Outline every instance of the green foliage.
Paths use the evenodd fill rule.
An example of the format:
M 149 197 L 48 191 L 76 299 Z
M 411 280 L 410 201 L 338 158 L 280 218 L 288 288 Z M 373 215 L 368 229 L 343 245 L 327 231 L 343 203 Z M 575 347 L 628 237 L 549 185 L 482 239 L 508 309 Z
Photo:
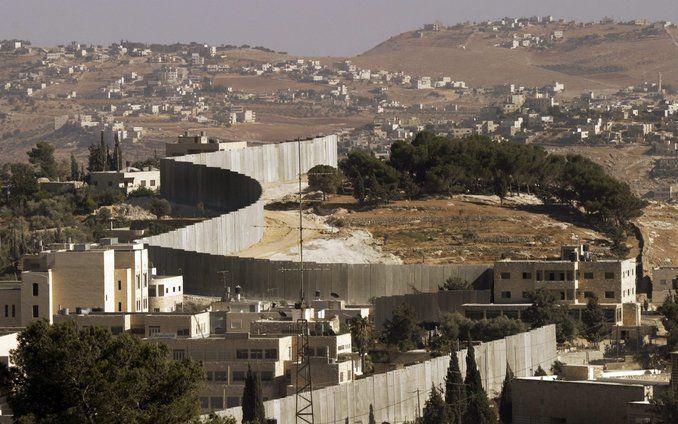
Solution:
M 417 324 L 415 311 L 411 305 L 403 303 L 393 311 L 392 318 L 384 322 L 384 329 L 382 333 L 382 340 L 389 346 L 395 346 L 401 351 L 405 351 L 413 349 L 417 347 L 421 341 L 422 334 L 422 330 Z
M 454 291 L 463 290 L 472 290 L 474 285 L 466 280 L 459 277 L 455 277 L 451 276 L 446 279 L 445 283 L 441 286 L 439 286 L 439 290 L 443 291 L 444 290 Z
M 630 252 L 630 249 L 626 243 L 626 232 L 622 228 L 616 227 L 612 229 L 610 236 L 612 243 L 610 251 L 613 255 L 619 259 L 627 259 Z
M 70 180 L 73 181 L 78 181 L 83 177 L 80 172 L 80 168 L 73 154 L 71 154 L 70 157 Z
M 357 350 L 361 358 L 362 364 L 362 369 L 366 371 L 365 362 L 365 357 L 367 354 L 373 339 L 373 327 L 371 321 L 366 317 L 359 315 L 357 315 L 349 320 L 349 327 L 352 339 L 352 344 Z
M 432 386 L 429 398 L 426 402 L 424 408 L 421 423 L 424 424 L 451 424 L 448 406 L 443 399 L 440 391 L 434 386 Z
M 458 358 L 456 351 L 450 354 L 450 360 L 445 381 L 445 402 L 448 406 L 449 415 L 451 424 L 461 424 L 464 416 L 466 404 L 466 390 L 460 370 Z
M 323 192 L 323 201 L 326 194 L 336 194 L 342 182 L 342 177 L 338 169 L 328 165 L 316 165 L 308 171 L 308 179 L 309 187 L 314 190 L 319 190 Z
M 651 401 L 652 408 L 655 412 L 665 424 L 678 422 L 678 393 L 671 390 L 667 390 L 659 395 L 654 397 Z
M 593 297 L 588 299 L 586 310 L 583 311 L 582 316 L 583 331 L 586 338 L 589 342 L 595 343 L 599 342 L 603 333 L 605 319 L 603 311 L 598 302 L 598 297 Z
M 501 316 L 489 319 L 475 320 L 469 319 L 458 313 L 449 313 L 442 316 L 440 322 L 440 330 L 444 338 L 451 341 L 460 339 L 463 334 L 470 332 L 472 339 L 486 342 L 503 338 L 526 331 L 526 327 L 524 323 L 518 320 L 509 318 L 505 316 Z
M 15 365 L 3 372 L 0 386 L 17 419 L 25 419 L 49 423 L 117 423 L 124 422 L 147 423 L 186 423 L 196 418 L 199 411 L 197 393 L 204 374 L 200 365 L 189 360 L 177 362 L 168 359 L 168 348 L 164 345 L 147 342 L 129 335 L 113 336 L 106 330 L 95 327 L 78 330 L 72 322 L 50 326 L 46 321 L 35 321 L 19 334 L 18 345 L 13 357 Z
M 105 142 L 104 143 L 103 133 L 99 144 L 93 144 L 88 147 L 89 152 L 88 163 L 88 168 L 87 168 L 90 173 L 93 172 L 105 171 L 109 170 L 109 149 Z
M 522 313 L 522 319 L 534 328 L 550 324 L 556 324 L 556 336 L 558 343 L 563 343 L 571 339 L 577 335 L 577 325 L 573 318 L 569 315 L 567 305 L 559 303 L 551 293 L 544 289 L 537 289 L 531 296 L 532 305 Z
M 243 423 L 253 423 L 251 422 L 265 423 L 266 419 L 260 380 L 259 375 L 254 375 L 251 370 L 250 366 L 248 364 L 248 371 L 247 371 L 243 393 L 242 403 Z
M 606 174 L 601 166 L 579 155 L 549 155 L 541 147 L 511 143 L 496 143 L 484 137 L 475 136 L 464 139 L 436 136 L 427 132 L 421 132 L 411 142 L 397 141 L 391 145 L 390 165 L 403 175 L 401 181 L 411 182 L 420 188 L 422 193 L 447 195 L 458 192 L 469 192 L 481 194 L 497 194 L 502 198 L 512 189 L 533 191 L 547 201 L 559 201 L 584 210 L 599 223 L 622 226 L 631 219 L 640 215 L 645 203 L 631 192 L 629 187 Z
M 237 420 L 232 416 L 224 417 L 216 414 L 217 413 L 211 412 L 205 420 L 196 419 L 193 424 L 237 424 Z
M 511 384 L 515 376 L 507 362 L 506 369 L 506 374 L 502 386 L 502 388 L 499 400 L 499 413 L 500 421 L 504 424 L 509 424 L 513 422 L 512 405 L 513 405 Z
M 38 142 L 34 148 L 27 153 L 30 163 L 37 167 L 38 177 L 46 177 L 50 179 L 56 179 L 59 175 L 59 167 L 54 156 L 54 147 L 45 142 Z
M 371 403 L 369 406 L 369 413 L 368 420 L 368 424 L 376 424 L 376 421 L 374 415 L 373 405 Z
M 557 360 L 555 360 L 552 365 L 550 369 L 551 373 L 554 375 L 559 376 L 562 374 L 565 363 L 561 361 Z
M 154 197 L 156 194 L 156 192 L 148 187 L 140 187 L 128 193 L 128 197 L 132 198 L 145 197 Z
M 534 376 L 539 377 L 547 376 L 548 375 L 546 371 L 545 371 L 540 364 L 535 372 Z
M 666 297 L 662 305 L 656 310 L 665 317 L 661 320 L 668 334 L 667 339 L 667 347 L 672 350 L 678 348 L 678 298 L 673 294 Z
M 358 151 L 354 151 L 349 153 L 347 158 L 342 160 L 339 165 L 340 169 L 352 184 L 354 189 L 354 197 L 362 204 L 366 202 L 375 203 L 387 202 L 392 199 L 397 195 L 398 184 L 400 179 L 397 171 L 383 161 L 368 153 Z
M 162 217 L 171 214 L 171 206 L 169 202 L 165 199 L 153 198 L 150 202 L 148 207 L 149 211 L 157 217 L 157 219 L 161 219 Z
M 466 376 L 464 381 L 467 392 L 467 406 L 464 418 L 464 423 L 492 424 L 497 422 L 496 416 L 490 405 L 486 392 L 482 386 L 481 377 L 477 367 L 473 345 L 471 341 L 470 335 L 467 335 L 468 347 L 466 361 Z
M 11 175 L 9 180 L 10 190 L 10 200 L 24 200 L 35 194 L 39 188 L 36 176 L 31 166 L 23 163 L 16 163 L 10 165 Z

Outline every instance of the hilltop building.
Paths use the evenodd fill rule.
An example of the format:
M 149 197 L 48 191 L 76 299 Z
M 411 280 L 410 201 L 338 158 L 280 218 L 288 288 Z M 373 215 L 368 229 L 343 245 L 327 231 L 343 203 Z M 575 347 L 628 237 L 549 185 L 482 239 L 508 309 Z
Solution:
M 187 130 L 184 134 L 179 136 L 177 143 L 166 143 L 166 156 L 170 157 L 201 153 L 238 149 L 242 149 L 248 146 L 246 141 L 224 141 L 214 138 L 209 138 L 203 130 L 199 135 L 191 135 Z

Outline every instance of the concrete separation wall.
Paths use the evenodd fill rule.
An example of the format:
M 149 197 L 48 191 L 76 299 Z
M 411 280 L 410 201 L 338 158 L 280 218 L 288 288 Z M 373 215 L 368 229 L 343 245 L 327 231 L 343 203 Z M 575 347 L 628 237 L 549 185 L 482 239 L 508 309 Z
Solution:
M 162 195 L 172 202 L 194 207 L 200 204 L 207 208 L 222 212 L 220 216 L 143 240 L 149 247 L 149 258 L 162 274 L 183 274 L 185 293 L 221 296 L 224 289 L 219 271 L 226 271 L 227 283 L 232 286 L 242 285 L 246 296 L 290 300 L 298 300 L 301 284 L 298 262 L 276 261 L 229 256 L 256 243 L 261 239 L 264 229 L 262 183 L 294 181 L 299 172 L 306 172 L 315 165 L 325 164 L 337 167 L 337 135 L 301 141 L 301 162 L 298 142 L 289 142 L 250 147 L 242 149 L 190 155 L 163 159 L 160 166 Z M 304 291 L 309 294 L 319 290 L 324 297 L 333 292 L 338 294 L 350 303 L 366 303 L 373 297 L 420 292 L 434 292 L 449 276 L 456 276 L 474 283 L 474 287 L 482 289 L 491 288 L 492 276 L 489 265 L 446 265 L 318 264 L 309 263 L 304 274 Z
M 431 293 L 425 293 L 390 296 L 379 297 L 375 299 L 374 308 L 374 322 L 377 329 L 382 329 L 385 321 L 391 318 L 394 309 L 405 303 L 413 307 L 418 321 L 421 322 L 427 322 L 437 321 L 442 314 L 460 311 L 462 305 L 466 303 L 491 303 L 491 290 L 456 290 L 454 291 L 439 291 Z
M 314 421 L 318 424 L 343 424 L 347 417 L 349 423 L 367 423 L 370 403 L 373 407 L 376 421 L 381 422 L 399 423 L 408 420 L 414 420 L 417 415 L 417 391 L 419 392 L 420 404 L 423 408 L 432 386 L 444 387 L 444 381 L 449 363 L 449 356 L 437 358 L 401 369 L 322 389 L 313 391 L 314 409 Z M 517 377 L 532 376 L 539 365 L 548 370 L 557 356 L 555 330 L 554 324 L 481 345 L 475 347 L 475 356 L 482 379 L 483 385 L 490 395 L 498 395 L 505 375 L 507 362 Z M 295 396 L 291 396 L 265 402 L 267 417 L 276 419 L 280 424 L 295 423 Z M 219 415 L 235 417 L 239 422 L 242 417 L 241 407 L 219 411 Z M 457 353 L 462 375 L 466 370 L 465 356 L 466 349 Z

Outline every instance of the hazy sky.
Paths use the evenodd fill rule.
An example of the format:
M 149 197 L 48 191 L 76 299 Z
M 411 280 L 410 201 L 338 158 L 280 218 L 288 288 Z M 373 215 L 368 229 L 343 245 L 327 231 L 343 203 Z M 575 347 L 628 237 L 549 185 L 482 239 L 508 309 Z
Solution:
M 147 42 L 183 42 L 192 41 L 212 43 L 260 45 L 301 55 L 353 55 L 366 50 L 391 36 L 437 20 L 450 24 L 465 21 L 475 21 L 510 16 L 552 15 L 557 17 L 587 20 L 609 16 L 618 19 L 645 18 L 655 20 L 678 21 L 678 0 L 387 0 L 254 0 L 242 1 L 220 0 L 0 0 L 0 38 L 26 38 L 38 45 L 54 45 L 76 40 L 85 43 L 105 44 L 122 39 Z

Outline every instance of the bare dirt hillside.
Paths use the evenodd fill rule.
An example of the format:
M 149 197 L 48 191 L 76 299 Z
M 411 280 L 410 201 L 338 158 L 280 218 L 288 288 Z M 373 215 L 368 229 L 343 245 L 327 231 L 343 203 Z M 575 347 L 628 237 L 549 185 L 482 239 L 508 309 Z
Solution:
M 463 80 L 473 86 L 488 86 L 511 83 L 533 86 L 539 86 L 557 81 L 562 82 L 571 90 L 598 90 L 622 88 L 639 82 L 657 80 L 659 71 L 664 74 L 664 82 L 678 84 L 678 30 L 647 26 L 623 25 L 596 25 L 584 27 L 567 24 L 555 24 L 546 26 L 533 26 L 514 32 L 481 31 L 479 27 L 461 26 L 436 32 L 409 31 L 392 38 L 353 59 L 360 66 L 378 69 L 400 70 L 414 75 L 451 76 L 457 80 Z M 526 34 L 548 37 L 555 30 L 562 30 L 565 38 L 548 46 L 512 49 L 500 46 L 515 36 L 520 38 Z

